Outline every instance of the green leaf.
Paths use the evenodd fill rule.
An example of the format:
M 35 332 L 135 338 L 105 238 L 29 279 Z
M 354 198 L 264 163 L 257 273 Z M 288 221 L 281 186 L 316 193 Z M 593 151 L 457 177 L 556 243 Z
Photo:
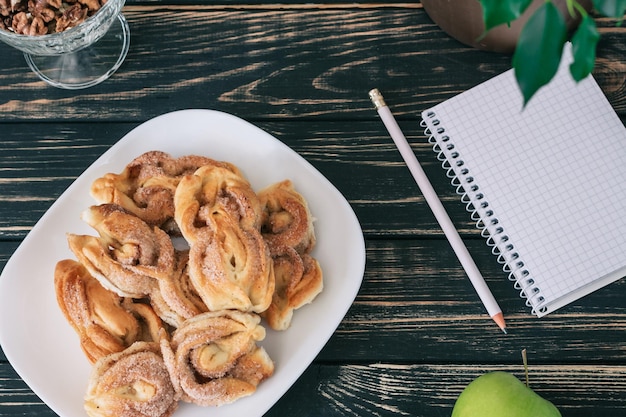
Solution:
M 566 40 L 567 30 L 565 20 L 555 5 L 551 2 L 544 2 L 531 16 L 521 31 L 513 58 L 513 65 L 517 81 L 524 98 L 524 107 L 537 91 L 537 90 L 550 81 L 558 69 L 564 44 Z
M 498 0 L 480 0 L 483 10 L 483 17 L 485 25 L 485 31 L 504 23 L 509 23 L 518 18 L 526 9 L 533 0 L 512 0 L 508 1 Z
M 598 10 L 602 15 L 622 20 L 626 11 L 626 0 L 593 0 L 593 4 L 596 10 Z
M 595 63 L 596 53 L 596 46 L 600 37 L 594 19 L 590 16 L 586 14 L 581 21 L 571 40 L 574 61 L 570 66 L 570 71 L 573 77 L 576 81 L 580 81 L 589 75 L 593 69 Z

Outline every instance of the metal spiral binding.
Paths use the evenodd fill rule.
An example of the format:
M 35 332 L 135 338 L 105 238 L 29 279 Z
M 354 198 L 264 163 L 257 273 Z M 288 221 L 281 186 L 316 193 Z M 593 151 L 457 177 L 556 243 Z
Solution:
M 434 130 L 434 133 L 424 119 L 420 123 L 439 160 L 456 192 L 466 206 L 466 210 L 470 213 L 470 217 L 476 224 L 492 253 L 501 265 L 504 272 L 508 274 L 508 279 L 514 283 L 514 288 L 520 292 L 520 297 L 526 300 L 526 304 L 534 314 L 546 310 L 542 305 L 545 300 L 519 255 L 488 203 L 487 199 L 471 174 L 452 140 L 448 135 L 433 110 L 425 114 Z

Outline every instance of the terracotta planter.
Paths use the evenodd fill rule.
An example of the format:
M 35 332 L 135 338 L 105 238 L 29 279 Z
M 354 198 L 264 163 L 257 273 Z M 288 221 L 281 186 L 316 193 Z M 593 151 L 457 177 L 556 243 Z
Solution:
M 509 53 L 513 52 L 521 29 L 528 18 L 545 0 L 535 0 L 523 15 L 509 26 L 504 24 L 494 28 L 482 39 L 478 39 L 484 31 L 484 27 L 481 3 L 477 0 L 422 0 L 422 5 L 429 16 L 441 29 L 454 38 L 465 44 L 484 50 Z M 569 29 L 573 29 L 578 23 L 578 19 L 571 18 L 568 12 L 565 0 L 553 0 L 555 4 L 561 11 L 566 18 Z M 581 0 L 580 2 L 588 11 L 592 8 L 591 0 Z

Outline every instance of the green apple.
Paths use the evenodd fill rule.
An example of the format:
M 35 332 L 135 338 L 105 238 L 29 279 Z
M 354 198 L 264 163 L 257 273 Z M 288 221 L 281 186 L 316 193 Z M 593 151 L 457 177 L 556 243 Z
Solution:
M 510 373 L 497 371 L 484 374 L 478 377 L 467 386 L 457 399 L 451 417 L 561 417 L 559 410 L 550 402 L 540 396 L 524 384 L 516 377 Z

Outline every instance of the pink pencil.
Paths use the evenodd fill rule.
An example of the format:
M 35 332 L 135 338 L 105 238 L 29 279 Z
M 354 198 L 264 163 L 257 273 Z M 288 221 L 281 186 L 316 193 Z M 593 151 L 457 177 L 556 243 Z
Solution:
M 505 321 L 501 310 L 498 304 L 477 267 L 436 193 L 390 110 L 387 106 L 382 95 L 376 88 L 368 93 L 376 108 L 379 115 L 397 147 L 438 222 L 480 298 L 488 313 L 498 326 L 506 333 Z

